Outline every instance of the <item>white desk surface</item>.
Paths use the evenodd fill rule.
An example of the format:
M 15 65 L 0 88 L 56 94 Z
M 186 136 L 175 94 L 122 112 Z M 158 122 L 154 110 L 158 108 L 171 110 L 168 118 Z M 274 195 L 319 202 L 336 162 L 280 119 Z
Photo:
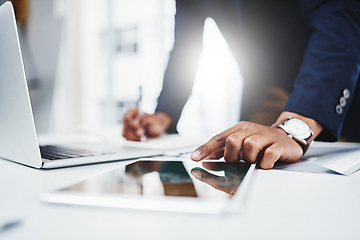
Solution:
M 0 159 L 0 223 L 13 219 L 22 219 L 21 225 L 0 234 L 0 239 L 151 239 L 302 239 L 360 239 L 360 171 L 350 176 L 285 171 L 281 170 L 256 170 L 248 200 L 246 210 L 243 214 L 237 215 L 213 216 L 135 211 L 115 209 L 77 207 L 43 204 L 37 198 L 42 192 L 60 188 L 115 168 L 125 163 L 120 162 L 51 170 L 37 170 Z

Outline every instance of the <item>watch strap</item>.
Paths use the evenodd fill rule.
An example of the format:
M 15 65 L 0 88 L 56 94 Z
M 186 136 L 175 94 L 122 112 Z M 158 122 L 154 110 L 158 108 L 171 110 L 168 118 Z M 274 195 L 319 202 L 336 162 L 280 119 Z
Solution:
M 303 154 L 305 154 L 308 149 L 313 141 L 314 141 L 315 137 L 314 133 L 311 130 L 309 126 L 309 128 L 311 132 L 310 136 L 306 139 L 302 140 L 303 139 L 299 139 L 293 136 L 286 131 L 284 127 L 282 127 L 285 122 L 291 119 L 291 117 L 288 118 L 283 120 L 272 125 L 271 127 L 278 128 L 282 129 L 284 132 L 288 134 L 288 136 L 298 143 L 302 148 L 303 150 Z

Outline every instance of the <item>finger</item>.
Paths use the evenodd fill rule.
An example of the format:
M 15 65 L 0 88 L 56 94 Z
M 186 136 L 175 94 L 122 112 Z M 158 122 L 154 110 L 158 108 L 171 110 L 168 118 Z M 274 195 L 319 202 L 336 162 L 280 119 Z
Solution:
M 243 159 L 247 162 L 252 163 L 256 162 L 259 157 L 263 154 L 263 150 L 275 142 L 277 140 L 272 138 L 272 135 L 256 134 L 254 134 L 244 139 L 243 146 Z
M 138 109 L 130 109 L 124 116 L 124 127 L 134 129 L 138 129 L 140 125 L 139 121 L 140 117 L 140 115 Z
M 140 138 L 145 135 L 145 130 L 141 123 L 140 119 L 142 118 L 143 114 L 140 113 L 138 109 L 131 109 L 125 114 L 124 121 L 124 129 L 127 130 L 134 132 L 137 136 L 136 138 Z
M 152 137 L 157 137 L 164 133 L 165 131 L 165 130 L 156 119 L 152 118 L 154 119 L 150 119 L 145 122 L 144 128 L 147 136 Z
M 123 137 L 128 140 L 135 141 L 140 141 L 140 136 L 136 134 L 133 130 L 129 129 L 125 129 L 124 127 L 123 132 Z
M 135 134 L 127 133 L 122 135 L 124 136 L 124 138 L 131 141 L 140 141 L 140 137 Z
M 205 160 L 214 159 L 219 159 L 223 157 L 224 155 L 224 148 L 222 148 L 212 153 L 205 158 Z
M 164 133 L 166 129 L 165 125 L 162 122 L 156 115 L 148 115 L 146 116 L 141 118 L 141 123 L 145 130 L 146 131 L 146 135 L 150 137 L 157 137 Z
M 272 144 L 272 145 L 265 149 L 263 157 L 260 160 L 260 167 L 264 169 L 269 169 L 273 168 L 274 164 L 279 160 L 284 150 L 281 144 L 277 143 Z
M 225 142 L 228 136 L 236 132 L 246 128 L 253 123 L 247 122 L 240 122 L 240 123 L 213 137 L 206 143 L 202 145 L 194 151 L 192 155 L 191 156 L 192 160 L 197 161 L 199 161 L 203 159 L 212 153 L 217 151 L 225 146 Z
M 244 153 L 246 149 L 243 148 L 244 140 L 249 137 L 259 132 L 259 125 L 252 125 L 255 127 L 249 127 L 240 131 L 237 132 L 229 136 L 226 140 L 225 146 L 224 157 L 226 161 L 231 162 L 239 161 L 240 159 L 240 150 L 243 150 Z
M 142 113 L 144 114 L 139 114 L 139 120 L 141 124 L 141 125 L 145 126 L 146 125 L 146 121 L 150 120 L 154 117 L 153 116 L 152 114 Z
M 134 108 L 135 109 L 131 109 L 125 113 L 124 118 L 124 122 L 131 122 L 135 119 L 138 119 L 139 117 L 139 113 L 138 109 Z

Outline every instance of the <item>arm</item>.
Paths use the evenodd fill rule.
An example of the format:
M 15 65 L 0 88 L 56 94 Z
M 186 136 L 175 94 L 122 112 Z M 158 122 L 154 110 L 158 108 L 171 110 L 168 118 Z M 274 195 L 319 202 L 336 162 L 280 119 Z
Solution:
M 295 82 L 294 91 L 290 96 L 285 107 L 285 111 L 295 112 L 314 119 L 324 127 L 324 131 L 321 135 L 326 135 L 327 140 L 337 140 L 340 135 L 342 126 L 354 94 L 360 70 L 360 2 L 355 0 L 302 0 L 300 2 L 308 30 L 310 34 L 308 44 L 300 71 Z M 345 104 L 339 102 L 345 100 Z M 344 92 L 348 90 L 348 95 Z
M 168 132 L 176 132 L 176 126 L 181 114 L 183 108 L 187 100 L 191 93 L 196 71 L 198 66 L 198 63 L 202 49 L 202 38 L 204 22 L 207 16 L 202 11 L 202 5 L 198 1 L 186 0 L 176 1 L 176 8 L 177 12 L 175 18 L 175 40 L 173 49 L 170 56 L 167 68 L 165 73 L 162 91 L 159 97 L 156 112 L 162 112 L 169 116 L 172 120 Z
M 279 117 L 277 122 L 285 119 L 290 116 L 300 118 L 308 124 L 316 137 L 323 131 L 327 133 L 334 139 L 338 139 L 347 111 L 347 107 L 352 97 L 359 76 L 360 66 L 360 2 L 349 0 L 317 1 L 301 0 L 310 34 L 308 45 L 300 72 L 297 77 L 293 93 L 290 97 L 284 111 Z M 197 161 L 207 158 L 219 158 L 224 156 L 225 160 L 231 162 L 243 159 L 248 162 L 258 162 L 263 169 L 271 169 L 276 161 L 292 162 L 297 161 L 302 157 L 303 151 L 299 144 L 289 137 L 283 130 L 249 122 L 241 122 L 233 127 L 217 135 L 196 150 L 191 156 L 193 160 Z M 347 103 L 339 111 L 337 106 L 341 104 L 339 99 L 346 96 Z M 350 97 L 345 92 L 346 88 L 350 92 Z

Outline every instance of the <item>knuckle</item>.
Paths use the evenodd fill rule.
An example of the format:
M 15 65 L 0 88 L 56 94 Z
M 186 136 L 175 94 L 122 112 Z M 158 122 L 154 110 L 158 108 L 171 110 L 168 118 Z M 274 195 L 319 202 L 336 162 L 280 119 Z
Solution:
M 269 157 L 273 157 L 276 156 L 276 151 L 272 148 L 267 148 L 265 151 L 265 155 Z
M 247 137 L 244 141 L 244 149 L 246 150 L 250 150 L 254 149 L 255 146 L 256 148 L 256 141 L 251 137 Z
M 258 131 L 261 131 L 263 126 L 259 124 L 254 123 L 250 123 L 248 126 L 249 129 L 254 129 Z
M 238 138 L 234 135 L 230 135 L 226 140 L 226 147 L 233 149 L 234 148 L 238 145 Z
M 268 159 L 269 158 L 277 160 L 278 157 L 279 159 L 279 154 L 278 150 L 277 150 L 273 148 L 267 148 L 265 151 L 265 155 Z
M 210 141 L 219 142 L 220 142 L 224 141 L 225 137 L 223 133 L 220 133 L 212 137 Z

